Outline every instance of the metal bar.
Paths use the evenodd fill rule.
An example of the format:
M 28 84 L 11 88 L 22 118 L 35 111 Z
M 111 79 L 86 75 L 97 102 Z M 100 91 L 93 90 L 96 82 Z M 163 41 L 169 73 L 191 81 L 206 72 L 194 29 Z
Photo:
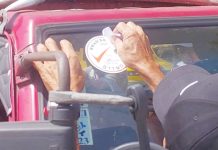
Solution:
M 0 6 L 12 3 L 18 0 L 0 0 Z
M 20 59 L 20 66 L 18 67 L 21 67 L 20 72 L 21 73 L 25 72 L 25 69 L 28 69 L 31 65 L 33 61 L 55 61 L 57 62 L 58 76 L 58 87 L 60 91 L 69 91 L 70 89 L 70 70 L 68 58 L 66 56 L 64 52 L 60 51 L 54 51 L 52 52 L 39 52 L 31 53 L 23 55 Z M 77 121 L 75 120 L 73 120 L 72 124 L 74 132 L 73 139 L 72 138 L 73 145 L 72 150 L 78 150 L 78 142 Z M 54 110 L 52 108 L 49 113 L 52 114 L 52 110 L 53 111 L 57 110 L 57 112 L 59 108 L 54 108 Z M 75 114 L 80 112 L 79 111 L 79 109 L 75 111 Z M 63 98 L 59 97 L 60 99 L 58 100 L 62 101 L 62 99 Z
M 46 0 L 18 0 L 16 1 L 5 8 L 6 11 L 16 10 L 20 10 L 26 8 L 27 7 L 34 6 L 38 4 L 42 3 Z
M 52 91 L 49 94 L 49 101 L 58 103 L 59 104 L 76 104 L 80 103 L 93 104 L 99 104 L 116 105 L 132 105 L 134 104 L 134 100 L 133 99 L 129 97 L 125 97 L 116 95 L 96 94 L 80 93 L 70 92 Z
M 69 91 L 70 89 L 70 71 L 69 62 L 64 52 L 60 51 L 55 51 L 53 52 L 38 52 L 26 54 L 21 57 L 20 62 L 20 70 L 22 70 L 22 71 L 18 73 L 21 74 L 30 67 L 33 61 L 56 61 L 58 66 L 58 79 L 59 90 L 62 91 Z
M 0 34 L 3 34 L 4 32 L 4 30 L 8 20 L 6 19 L 8 19 L 7 16 L 7 12 L 3 9 L 1 10 L 0 11 L 0 21 L 1 19 L 0 28 Z

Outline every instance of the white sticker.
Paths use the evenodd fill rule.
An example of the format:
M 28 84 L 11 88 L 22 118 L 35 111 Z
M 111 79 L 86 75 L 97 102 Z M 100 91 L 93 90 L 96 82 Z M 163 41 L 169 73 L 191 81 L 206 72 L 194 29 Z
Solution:
M 113 46 L 108 38 L 104 36 L 96 36 L 92 38 L 87 42 L 85 49 L 86 56 L 89 61 L 93 66 L 102 71 L 108 73 L 118 73 L 122 72 L 126 70 L 126 67 L 116 52 L 116 50 L 114 46 Z

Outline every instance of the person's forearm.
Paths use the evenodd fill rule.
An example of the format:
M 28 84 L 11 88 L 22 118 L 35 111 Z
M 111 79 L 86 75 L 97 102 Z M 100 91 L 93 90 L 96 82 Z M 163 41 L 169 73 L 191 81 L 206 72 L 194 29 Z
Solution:
M 137 68 L 136 71 L 139 72 L 140 75 L 143 79 L 148 85 L 150 89 L 151 89 L 153 93 L 154 92 L 161 81 L 164 77 L 164 75 L 162 71 L 160 69 L 159 65 L 155 64 L 150 65 L 148 66 L 144 63 L 140 63 L 142 64 L 138 64 L 136 68 Z M 148 71 L 149 69 L 149 73 Z
M 131 68 L 133 69 L 141 75 L 145 82 L 149 85 L 150 89 L 154 92 L 157 87 L 162 79 L 163 79 L 164 75 L 161 71 L 159 65 L 155 62 L 149 40 L 148 36 L 146 35 L 141 27 L 132 22 L 124 23 L 125 22 L 121 22 L 114 28 L 114 33 L 119 33 L 122 35 L 122 39 L 118 38 L 114 38 L 114 43 L 117 50 L 119 56 L 126 66 Z

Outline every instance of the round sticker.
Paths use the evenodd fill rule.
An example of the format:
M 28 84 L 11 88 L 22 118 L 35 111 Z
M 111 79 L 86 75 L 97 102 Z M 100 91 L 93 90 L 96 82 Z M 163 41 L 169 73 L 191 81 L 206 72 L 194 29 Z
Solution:
M 116 51 L 115 47 L 113 46 L 108 38 L 104 36 L 95 36 L 88 41 L 85 47 L 85 50 L 86 56 L 89 61 L 93 66 L 102 71 L 108 73 L 118 73 L 123 72 L 126 68 L 124 64 L 121 60 Z

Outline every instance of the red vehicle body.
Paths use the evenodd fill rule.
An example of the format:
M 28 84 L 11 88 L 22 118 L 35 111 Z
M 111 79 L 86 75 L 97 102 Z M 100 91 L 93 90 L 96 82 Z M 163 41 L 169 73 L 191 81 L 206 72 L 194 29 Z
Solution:
M 218 17 L 218 6 L 192 6 L 195 5 L 210 5 L 210 2 L 201 0 L 197 1 L 195 0 L 187 2 L 182 0 L 175 3 L 169 0 L 165 0 L 160 3 L 153 2 L 152 5 L 147 4 L 147 7 L 151 7 L 153 8 L 133 8 L 99 9 L 82 9 L 52 10 L 43 10 L 47 5 L 39 5 L 38 10 L 24 10 L 8 12 L 8 21 L 2 36 L 5 37 L 9 44 L 10 56 L 10 68 L 11 72 L 10 89 L 10 99 L 12 107 L 11 113 L 2 120 L 11 122 L 16 121 L 28 121 L 45 120 L 47 117 L 47 105 L 43 102 L 46 98 L 43 93 L 47 94 L 45 89 L 43 86 L 39 76 L 33 68 L 22 75 L 17 74 L 18 65 L 17 61 L 20 56 L 26 53 L 35 51 L 36 45 L 40 42 L 42 42 L 50 35 L 46 33 L 46 27 L 51 28 L 54 26 L 71 24 L 69 25 L 82 25 L 91 26 L 94 28 L 96 22 L 107 26 L 107 22 L 110 25 L 112 20 L 112 27 L 117 23 L 121 21 L 127 21 L 150 20 L 154 21 L 163 20 L 179 20 L 184 18 L 187 19 L 196 18 L 194 19 L 203 18 L 205 19 L 213 17 Z M 66 2 L 62 8 L 66 8 L 74 6 L 77 8 L 85 8 L 89 7 L 86 1 L 82 1 L 76 3 Z M 102 7 L 103 3 L 94 2 L 93 4 L 94 8 Z M 146 5 L 146 2 L 138 1 L 133 3 L 143 4 Z M 167 6 L 165 5 L 172 6 L 172 5 L 177 7 L 153 7 L 155 6 Z M 48 1 L 49 7 L 56 6 L 52 8 L 59 7 L 55 4 L 50 5 Z M 118 5 L 118 7 L 126 6 L 123 0 L 123 4 Z M 105 7 L 111 7 L 115 5 L 111 1 L 111 5 Z M 191 6 L 184 6 L 186 5 L 193 5 Z M 131 5 L 131 2 L 127 3 Z M 211 3 L 215 5 L 217 3 Z M 78 26 L 74 27 L 78 29 Z
M 52 24 L 74 23 L 87 22 L 103 21 L 112 20 L 127 20 L 145 18 L 159 19 L 164 18 L 191 17 L 214 16 L 218 15 L 218 7 L 214 6 L 200 6 L 196 7 L 187 7 L 147 8 L 116 9 L 108 10 L 64 10 L 55 12 L 51 11 L 27 11 L 11 12 L 10 15 L 9 24 L 7 25 L 5 34 L 13 47 L 11 47 L 11 51 L 13 55 L 10 57 L 14 58 L 28 48 L 36 45 L 36 28 L 41 25 Z M 9 120 L 13 121 L 32 120 L 39 120 L 39 114 L 37 90 L 37 81 L 33 82 L 26 77 L 19 78 L 14 74 L 11 86 L 11 95 L 13 106 L 13 112 L 11 116 L 10 114 Z M 15 61 L 10 63 L 16 67 Z

